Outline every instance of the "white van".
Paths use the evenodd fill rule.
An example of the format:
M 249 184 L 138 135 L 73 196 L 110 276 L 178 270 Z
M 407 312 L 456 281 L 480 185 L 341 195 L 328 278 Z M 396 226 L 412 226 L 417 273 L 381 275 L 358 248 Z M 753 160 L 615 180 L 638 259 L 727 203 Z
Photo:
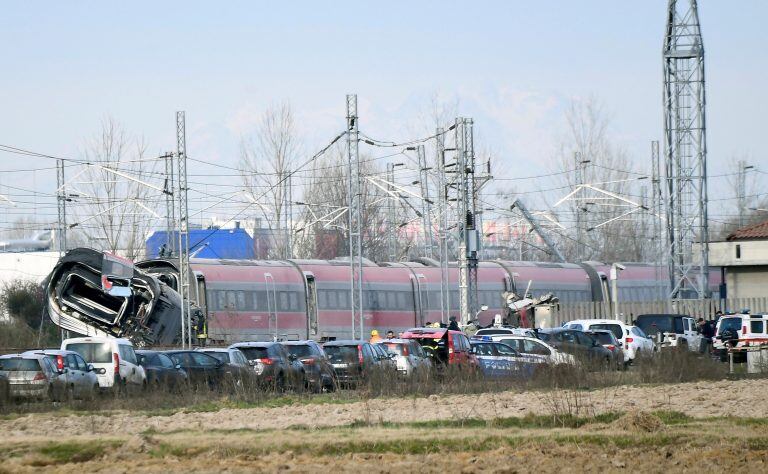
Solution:
M 732 314 L 721 316 L 717 323 L 713 340 L 713 350 L 720 356 L 721 360 L 725 361 L 727 357 L 727 351 L 728 347 L 740 348 L 745 347 L 768 344 L 768 315 Z
M 100 388 L 106 390 L 114 388 L 125 389 L 143 388 L 146 383 L 146 375 L 144 369 L 138 363 L 132 343 L 126 339 L 92 336 L 66 339 L 62 342 L 61 349 L 73 351 L 81 355 L 87 363 L 93 366 L 97 375 Z

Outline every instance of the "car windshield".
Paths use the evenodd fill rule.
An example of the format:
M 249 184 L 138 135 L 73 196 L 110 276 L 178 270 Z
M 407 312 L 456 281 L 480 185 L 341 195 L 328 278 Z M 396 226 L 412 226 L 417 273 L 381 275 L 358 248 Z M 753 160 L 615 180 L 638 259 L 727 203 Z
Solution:
M 295 355 L 297 358 L 312 357 L 316 355 L 312 349 L 309 345 L 287 345 L 286 348 L 290 354 Z
M 206 354 L 214 357 L 218 360 L 223 363 L 229 363 L 230 361 L 229 353 L 227 352 L 215 352 L 211 351 L 213 352 L 203 352 Z
M 238 347 L 239 350 L 244 353 L 246 357 L 250 360 L 269 358 L 268 349 L 264 347 Z
M 67 345 L 66 349 L 76 352 L 82 356 L 87 363 L 111 363 L 113 360 L 113 354 L 109 343 L 96 343 L 85 342 L 81 343 L 72 343 Z
M 156 364 L 156 361 L 154 357 L 154 354 L 150 354 L 138 353 L 136 354 L 138 362 L 142 367 L 151 366 Z
M 358 361 L 358 350 L 357 346 L 325 346 L 324 349 L 329 358 L 332 362 L 345 363 L 353 363 Z
M 591 324 L 590 327 L 591 330 L 608 330 L 612 332 L 616 339 L 622 339 L 623 335 L 622 326 L 615 324 L 601 323 L 598 324 Z
M 661 332 L 671 333 L 675 332 L 673 328 L 673 316 L 665 315 L 648 315 L 637 318 L 637 324 L 646 334 L 654 334 Z
M 509 334 L 513 331 L 502 329 L 481 329 L 476 332 L 476 335 L 496 335 Z
M 599 343 L 603 345 L 610 344 L 615 344 L 614 340 L 613 339 L 609 333 L 599 332 L 591 332 L 593 333 L 589 333 L 592 337 L 597 339 Z
M 14 358 L 0 359 L 0 370 L 12 372 L 27 371 L 40 371 L 41 369 L 39 362 L 35 359 Z
M 720 328 L 718 334 L 722 334 L 725 331 L 737 331 L 741 329 L 742 325 L 742 319 L 739 317 L 730 317 L 721 319 Z
M 387 351 L 387 352 L 398 355 L 404 355 L 406 348 L 405 344 L 397 343 L 385 343 L 383 345 Z

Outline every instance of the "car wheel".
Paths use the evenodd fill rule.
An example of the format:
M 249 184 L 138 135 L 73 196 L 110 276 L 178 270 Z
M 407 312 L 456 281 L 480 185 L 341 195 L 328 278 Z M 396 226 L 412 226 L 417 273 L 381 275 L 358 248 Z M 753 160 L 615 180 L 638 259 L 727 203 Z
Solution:
M 52 384 L 49 384 L 48 387 L 47 393 L 47 397 L 50 401 L 54 402 L 57 401 L 55 390 Z
M 285 386 L 285 380 L 284 375 L 281 371 L 275 379 L 275 391 L 280 392 L 284 392 L 286 387 Z
M 74 399 L 75 398 L 74 393 L 74 385 L 68 385 L 65 391 L 64 396 L 64 400 L 61 401 L 66 401 L 67 403 L 71 403 Z

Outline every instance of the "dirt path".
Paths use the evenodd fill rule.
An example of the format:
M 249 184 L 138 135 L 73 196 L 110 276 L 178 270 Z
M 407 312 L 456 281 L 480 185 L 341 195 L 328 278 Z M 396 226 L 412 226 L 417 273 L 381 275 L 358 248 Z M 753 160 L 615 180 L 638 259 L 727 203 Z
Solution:
M 609 412 L 674 410 L 696 417 L 724 416 L 730 407 L 748 407 L 748 417 L 768 417 L 768 399 L 765 380 L 743 380 L 652 386 L 624 386 L 585 392 L 507 392 L 470 395 L 431 396 L 427 398 L 397 399 L 374 399 L 369 401 L 341 404 L 303 404 L 274 408 L 225 409 L 216 412 L 178 413 L 167 416 L 155 416 L 126 412 L 102 414 L 63 416 L 55 413 L 26 415 L 12 420 L 0 420 L 0 441 L 42 438 L 59 435 L 80 436 L 108 435 L 131 436 L 151 430 L 160 434 L 180 430 L 235 429 L 261 430 L 305 426 L 309 428 L 347 425 L 357 421 L 369 423 L 432 420 L 439 419 L 492 418 L 563 413 L 586 416 Z

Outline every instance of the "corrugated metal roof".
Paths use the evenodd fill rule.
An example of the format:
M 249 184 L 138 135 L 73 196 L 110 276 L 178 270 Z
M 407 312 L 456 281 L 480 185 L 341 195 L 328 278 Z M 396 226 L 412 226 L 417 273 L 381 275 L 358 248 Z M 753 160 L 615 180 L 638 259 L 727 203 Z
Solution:
M 762 222 L 741 228 L 736 230 L 725 239 L 729 241 L 746 240 L 751 240 L 768 239 L 768 220 Z
M 194 253 L 196 258 L 227 259 L 254 259 L 254 242 L 250 235 L 242 228 L 236 229 L 193 229 L 189 231 L 190 253 Z M 157 258 L 166 241 L 166 231 L 155 231 L 146 241 L 147 258 Z M 172 231 L 173 238 L 177 242 L 178 234 Z

